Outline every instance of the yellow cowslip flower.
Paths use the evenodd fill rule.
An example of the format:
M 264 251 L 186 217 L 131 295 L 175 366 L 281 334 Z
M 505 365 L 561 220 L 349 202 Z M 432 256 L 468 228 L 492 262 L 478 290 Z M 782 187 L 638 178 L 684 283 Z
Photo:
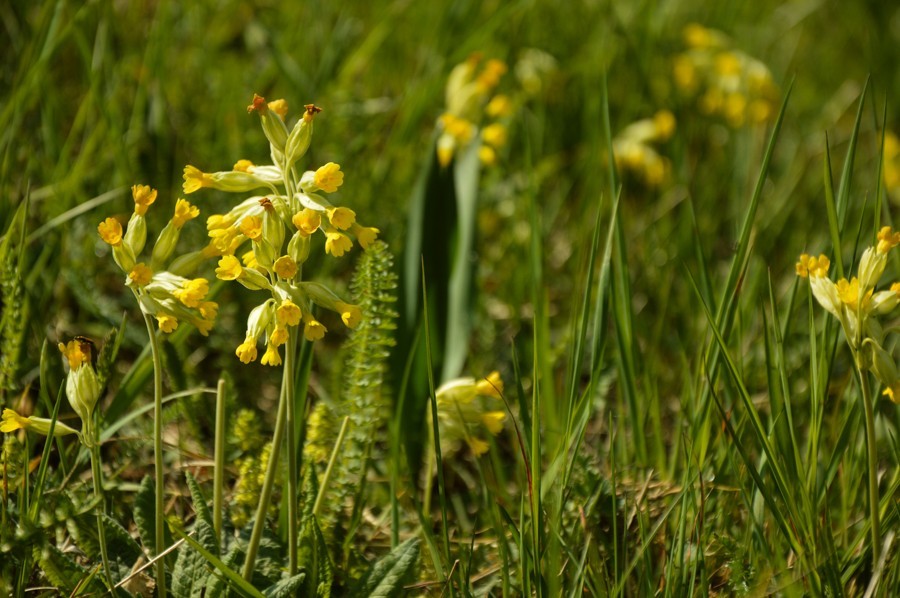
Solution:
M 476 84 L 479 90 L 483 92 L 489 91 L 498 85 L 501 77 L 508 71 L 508 67 L 503 61 L 496 59 L 489 59 L 485 65 L 484 69 L 479 74 L 476 79 Z
M 280 354 L 275 344 L 269 343 L 265 352 L 261 360 L 261 364 L 264 365 L 276 366 L 281 365 L 282 361 Z
M 165 333 L 172 333 L 177 329 L 178 325 L 178 320 L 174 316 L 163 314 L 156 316 L 159 328 Z
M 98 378 L 91 362 L 91 352 L 92 342 L 82 337 L 77 337 L 65 344 L 59 342 L 58 347 L 68 363 L 69 369 L 66 379 L 66 394 L 70 404 L 85 425 L 89 425 L 94 408 L 100 396 L 102 389 Z
M 288 112 L 288 102 L 284 99 L 277 99 L 267 103 L 268 109 L 276 113 L 284 120 Z
M 190 280 L 185 280 L 182 284 L 182 288 L 173 292 L 173 295 L 187 307 L 195 308 L 199 306 L 201 301 L 205 298 L 209 290 L 208 281 L 204 278 L 198 278 Z
M 217 278 L 224 280 L 236 280 L 241 276 L 243 269 L 239 260 L 232 255 L 225 255 L 220 259 L 216 273 Z
M 241 260 L 246 268 L 259 268 L 259 264 L 256 258 L 254 251 L 250 250 L 245 253 L 241 256 Z
M 773 117 L 774 112 L 772 103 L 766 100 L 758 99 L 754 99 L 750 104 L 747 111 L 750 119 L 753 123 L 760 124 L 768 121 Z
M 207 218 L 206 226 L 208 231 L 231 228 L 235 221 L 234 217 L 230 214 L 213 214 Z
M 248 334 L 244 342 L 238 346 L 235 352 L 242 363 L 247 364 L 257 359 L 257 350 L 256 339 L 252 336 Z
M 158 191 L 147 185 L 132 185 L 132 193 L 135 205 L 134 212 L 141 216 L 145 215 L 150 205 L 156 201 Z
M 335 192 L 343 183 L 344 173 L 340 171 L 340 165 L 333 162 L 329 162 L 315 171 L 314 184 L 323 191 L 329 193 Z
M 199 310 L 202 318 L 210 321 L 214 321 L 216 319 L 218 310 L 218 303 L 211 301 L 201 301 L 197 307 Z
M 183 198 L 179 198 L 176 203 L 174 215 L 172 219 L 172 223 L 176 228 L 180 229 L 186 222 L 199 216 L 199 208 L 190 204 L 190 202 Z
M 307 340 L 312 342 L 323 338 L 327 332 L 327 328 L 322 323 L 318 321 L 310 314 L 307 312 L 303 314 L 304 328 L 304 335 Z
M 884 389 L 882 396 L 888 396 L 892 402 L 900 404 L 900 381 L 898 381 Z
M 747 104 L 747 99 L 742 93 L 733 93 L 726 95 L 723 108 L 724 116 L 729 125 L 735 128 L 741 127 L 744 123 Z
M 342 320 L 347 327 L 354 328 L 362 321 L 362 312 L 358 306 L 339 301 L 335 303 L 335 308 L 341 315 Z
M 697 49 L 709 49 L 723 46 L 727 43 L 727 39 L 722 33 L 702 26 L 696 23 L 691 23 L 686 26 L 683 31 L 683 37 L 687 46 Z
M 345 207 L 330 207 L 325 210 L 330 223 L 337 228 L 341 230 L 347 230 L 355 223 L 356 215 L 354 211 Z
M 490 166 L 496 164 L 497 160 L 497 154 L 495 150 L 491 147 L 487 145 L 483 145 L 478 149 L 479 158 L 480 162 L 485 165 Z
M 493 371 L 484 379 L 477 381 L 475 385 L 475 392 L 479 395 L 500 398 L 504 388 L 502 379 L 498 371 Z
M 687 93 L 693 93 L 696 89 L 698 85 L 698 80 L 697 69 L 689 55 L 681 54 L 675 57 L 673 64 L 673 76 L 677 87 Z
M 288 330 L 284 326 L 276 325 L 271 334 L 269 338 L 269 343 L 277 347 L 284 345 L 288 339 Z
M 239 172 L 252 173 L 255 165 L 249 160 L 245 159 L 240 159 L 233 165 L 233 170 Z
M 183 172 L 183 190 L 185 194 L 190 194 L 204 187 L 211 187 L 213 183 L 212 175 L 201 171 L 197 168 L 191 165 L 185 165 Z
M 135 285 L 139 287 L 143 287 L 150 283 L 153 275 L 152 269 L 143 263 L 136 263 L 128 275 L 129 280 Z
M 500 396 L 503 386 L 502 380 L 497 372 L 493 372 L 484 379 L 480 380 L 468 377 L 451 380 L 443 384 L 437 389 L 435 394 L 442 445 L 442 450 L 453 453 L 464 441 L 476 456 L 483 454 L 488 451 L 489 445 L 484 438 L 485 434 L 496 435 L 502 431 L 506 415 L 502 410 L 490 409 L 488 401 Z
M 894 232 L 890 226 L 883 226 L 877 234 L 877 238 L 878 242 L 875 249 L 880 253 L 884 254 L 894 247 L 900 244 L 900 232 Z
M 78 370 L 82 365 L 91 361 L 91 355 L 90 344 L 78 339 L 74 339 L 65 344 L 61 343 L 57 344 L 60 351 L 66 359 L 71 370 Z
M 294 302 L 289 299 L 285 299 L 276 309 L 276 318 L 279 323 L 289 326 L 297 326 L 299 323 L 302 315 L 301 310 Z
M 655 128 L 655 138 L 659 141 L 665 141 L 671 138 L 674 132 L 676 125 L 675 117 L 670 110 L 660 110 L 654 115 L 652 120 Z
M 857 277 L 853 277 L 850 281 L 844 278 L 839 279 L 836 283 L 839 299 L 852 310 L 856 310 L 858 306 L 859 294 L 859 282 Z
M 292 216 L 292 222 L 297 229 L 303 234 L 308 236 L 313 234 L 321 226 L 321 213 L 315 210 L 308 208 L 304 208 Z
M 513 107 L 509 96 L 502 94 L 498 94 L 489 101 L 485 108 L 486 115 L 493 118 L 501 118 L 510 115 Z
M 438 139 L 436 151 L 438 160 L 441 167 L 447 167 L 453 159 L 457 143 L 453 136 L 444 131 Z
M 490 411 L 482 415 L 482 422 L 492 435 L 497 435 L 502 431 L 504 422 L 506 418 L 506 413 L 501 411 Z
M 472 140 L 475 133 L 475 125 L 466 119 L 454 115 L 449 113 L 445 113 L 439 118 L 443 126 L 445 131 L 460 144 L 465 144 Z
M 123 231 L 121 223 L 116 219 L 112 217 L 108 217 L 98 225 L 98 231 L 99 235 L 103 241 L 114 247 L 118 247 L 122 245 L 123 239 Z
M 489 444 L 485 441 L 479 438 L 473 436 L 467 437 L 467 443 L 475 456 L 480 456 L 486 453 L 489 449 Z
M 714 66 L 715 71 L 719 76 L 726 77 L 739 75 L 741 71 L 741 62 L 738 56 L 732 52 L 723 52 L 716 55 Z
M 241 222 L 239 227 L 241 232 L 248 238 L 252 240 L 258 239 L 262 234 L 262 218 L 251 215 L 244 218 Z
M 0 432 L 7 433 L 13 432 L 20 429 L 29 430 L 46 436 L 50 431 L 50 425 L 52 420 L 33 416 L 24 417 L 20 415 L 12 409 L 5 408 L 2 413 L 2 421 L 0 421 Z M 77 431 L 69 426 L 57 420 L 55 424 L 53 432 L 54 436 L 62 436 L 72 434 L 77 434 Z
M 487 144 L 495 148 L 501 147 L 505 145 L 507 140 L 507 130 L 505 126 L 499 123 L 493 123 L 483 128 L 482 133 L 482 140 Z
M 273 269 L 278 276 L 285 279 L 291 279 L 296 275 L 298 268 L 296 261 L 289 256 L 281 256 L 273 263 Z
M 830 266 L 830 261 L 828 257 L 821 253 L 818 257 L 808 255 L 804 253 L 800 255 L 799 260 L 795 265 L 796 272 L 798 276 L 805 277 L 809 276 L 820 277 L 827 276 Z
M 340 257 L 352 249 L 352 242 L 349 237 L 335 230 L 326 231 L 326 252 L 336 257 Z
M 374 227 L 365 227 L 355 224 L 351 228 L 351 232 L 355 235 L 360 246 L 365 250 L 376 240 L 380 230 Z

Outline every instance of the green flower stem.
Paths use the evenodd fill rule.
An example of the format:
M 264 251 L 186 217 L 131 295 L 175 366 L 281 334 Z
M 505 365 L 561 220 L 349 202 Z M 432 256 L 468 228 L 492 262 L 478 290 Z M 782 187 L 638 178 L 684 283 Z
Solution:
M 297 574 L 298 566 L 298 532 L 297 503 L 299 495 L 298 482 L 296 438 L 296 410 L 294 385 L 295 375 L 295 362 L 298 328 L 294 326 L 288 326 L 288 338 L 283 369 L 283 378 L 284 400 L 286 404 L 287 449 L 288 457 L 288 487 L 287 498 L 289 557 L 289 575 L 292 577 Z
M 869 503 L 870 509 L 873 569 L 879 561 L 881 545 L 881 537 L 879 507 L 880 503 L 877 479 L 877 454 L 875 438 L 875 428 L 874 411 L 870 385 L 867 372 L 860 370 L 863 400 L 865 411 L 866 437 L 868 469 Z
M 91 458 L 93 485 L 93 489 L 95 497 L 98 501 L 99 505 L 97 515 L 98 538 L 100 547 L 102 562 L 108 585 L 113 596 L 117 595 L 110 568 L 103 516 L 106 511 L 105 503 L 103 495 L 102 474 L 102 469 L 100 452 L 99 435 L 95 429 L 92 434 L 90 450 Z
M 155 468 L 155 537 L 156 555 L 160 555 L 165 550 L 164 527 L 164 470 L 162 444 L 162 366 L 158 339 L 150 314 L 143 313 L 150 340 L 151 352 L 154 369 L 154 424 L 153 437 Z M 163 598 L 167 595 L 165 575 L 165 558 L 159 558 L 156 563 L 156 579 L 159 598 Z
M 279 405 L 267 468 L 254 520 L 254 524 L 247 550 L 246 558 L 243 566 L 242 575 L 247 582 L 251 581 L 254 570 L 255 561 L 261 539 L 263 529 L 277 471 L 278 459 L 285 432 L 287 415 L 287 408 L 286 389 L 283 384 L 281 393 Z
M 216 535 L 220 545 L 222 540 L 223 504 L 225 461 L 225 380 L 219 379 L 217 387 L 215 421 L 214 464 L 213 522 Z

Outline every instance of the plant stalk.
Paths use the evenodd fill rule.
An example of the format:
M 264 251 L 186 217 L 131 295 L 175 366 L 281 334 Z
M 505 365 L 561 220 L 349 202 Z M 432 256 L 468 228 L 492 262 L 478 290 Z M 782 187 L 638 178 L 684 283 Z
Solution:
M 225 379 L 220 379 L 217 386 L 215 424 L 214 461 L 213 521 L 217 539 L 221 546 L 222 538 L 223 504 L 225 461 L 225 447 L 226 443 L 225 432 Z
M 872 545 L 872 557 L 873 567 L 877 565 L 880 557 L 881 543 L 881 537 L 879 507 L 880 503 L 877 478 L 877 454 L 875 436 L 875 423 L 873 402 L 867 372 L 860 371 L 863 400 L 865 412 L 868 482 Z
M 98 537 L 102 562 L 108 585 L 113 596 L 117 595 L 115 588 L 115 584 L 112 577 L 109 561 L 107 544 L 103 522 L 103 516 L 106 511 L 105 500 L 103 494 L 101 457 L 100 454 L 99 435 L 95 429 L 91 435 L 91 445 L 90 449 L 94 496 L 98 500 L 97 523 Z
M 296 438 L 297 434 L 296 425 L 296 409 L 294 385 L 296 370 L 295 363 L 298 327 L 288 326 L 288 338 L 283 373 L 284 402 L 286 403 L 286 415 L 288 466 L 288 490 L 287 495 L 289 559 L 289 574 L 292 578 L 298 572 L 298 531 L 297 502 L 299 498 Z
M 153 433 L 155 485 L 155 538 L 156 556 L 162 554 L 165 549 L 164 526 L 164 471 L 162 437 L 162 367 L 159 343 L 150 315 L 143 313 L 149 336 L 154 370 L 154 426 Z M 159 558 L 156 563 L 156 580 L 159 598 L 166 598 L 165 558 Z

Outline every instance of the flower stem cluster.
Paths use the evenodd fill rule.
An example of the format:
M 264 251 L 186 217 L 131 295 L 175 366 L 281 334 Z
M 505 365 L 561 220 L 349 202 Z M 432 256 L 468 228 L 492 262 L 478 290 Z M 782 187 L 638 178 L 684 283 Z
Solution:
M 325 252 L 339 258 L 353 248 L 353 236 L 364 250 L 378 237 L 379 229 L 359 225 L 354 210 L 333 204 L 324 196 L 338 191 L 345 177 L 339 164 L 330 162 L 314 171 L 299 172 L 296 165 L 310 146 L 314 117 L 322 110 L 311 104 L 305 106 L 303 114 L 290 131 L 286 124 L 287 104 L 283 99 L 268 103 L 256 94 L 247 110 L 257 114 L 269 143 L 272 164 L 258 166 L 245 159 L 239 160 L 230 171 L 204 173 L 190 165 L 184 168 L 184 191 L 189 194 L 203 187 L 239 193 L 265 189 L 266 195 L 251 195 L 226 213 L 211 216 L 206 220 L 210 243 L 201 253 L 209 257 L 219 257 L 216 275 L 221 280 L 235 281 L 247 288 L 266 292 L 270 296 L 250 312 L 245 339 L 234 352 L 243 363 L 250 363 L 258 358 L 258 343 L 262 340 L 266 347 L 260 363 L 275 366 L 283 363 L 278 348 L 288 342 L 288 328 L 303 326 L 304 336 L 311 341 L 321 339 L 328 330 L 313 315 L 313 305 L 338 312 L 347 326 L 354 327 L 362 319 L 359 308 L 344 301 L 322 284 L 303 281 L 302 269 L 309 256 L 312 237 L 319 231 L 325 236 Z
M 698 96 L 701 112 L 723 118 L 730 127 L 739 128 L 748 123 L 765 123 L 774 116 L 775 101 L 778 91 L 768 67 L 760 61 L 732 47 L 731 40 L 723 33 L 693 23 L 684 28 L 683 35 L 687 50 L 675 57 L 673 69 L 676 86 L 687 96 Z
M 117 219 L 110 217 L 99 224 L 98 232 L 102 240 L 111 246 L 114 259 L 126 276 L 126 285 L 131 288 L 143 313 L 153 317 L 163 332 L 171 333 L 184 321 L 191 323 L 206 337 L 213 326 L 218 307 L 215 302 L 205 300 L 209 289 L 207 280 L 203 278 L 190 279 L 163 268 L 175 249 L 181 230 L 185 223 L 199 215 L 199 209 L 184 199 L 177 199 L 173 215 L 158 237 L 148 260 L 138 261 L 145 247 L 147 234 L 145 216 L 148 208 L 156 199 L 157 191 L 145 185 L 134 185 L 131 192 L 136 206 L 125 230 Z
M 883 394 L 900 403 L 900 374 L 892 356 L 884 348 L 885 331 L 878 318 L 890 314 L 900 303 L 900 283 L 896 282 L 886 289 L 875 291 L 885 269 L 889 252 L 900 243 L 900 232 L 895 232 L 889 227 L 884 227 L 878 232 L 876 245 L 866 249 L 861 257 L 857 276 L 835 282 L 827 277 L 831 262 L 824 254 L 817 257 L 802 253 L 795 267 L 797 276 L 808 278 L 813 295 L 821 306 L 838 319 L 861 373 L 870 370 L 885 388 Z

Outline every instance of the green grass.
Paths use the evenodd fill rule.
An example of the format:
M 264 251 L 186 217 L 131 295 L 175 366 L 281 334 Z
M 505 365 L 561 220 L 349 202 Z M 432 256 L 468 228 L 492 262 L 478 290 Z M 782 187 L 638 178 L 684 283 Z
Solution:
M 48 2 L 0 8 L 0 39 L 7 40 L 0 77 L 0 406 L 80 426 L 64 395 L 65 374 L 53 344 L 83 334 L 98 342 L 116 328 L 99 415 L 104 488 L 94 499 L 89 451 L 72 438 L 4 433 L 0 533 L 0 594 L 101 593 L 108 583 L 99 544 L 110 543 L 112 579 L 128 579 L 136 550 L 154 554 L 153 477 L 152 358 L 141 316 L 96 227 L 107 216 L 129 217 L 131 184 L 150 184 L 161 192 L 146 218 L 151 243 L 181 196 L 182 167 L 227 171 L 238 158 L 269 161 L 259 119 L 244 110 L 254 93 L 288 99 L 291 123 L 306 102 L 323 107 L 303 169 L 337 161 L 346 175 L 337 200 L 379 230 L 391 253 L 364 264 L 359 247 L 340 260 L 326 255 L 317 238 L 303 274 L 347 297 L 356 292 L 379 318 L 350 341 L 338 316 L 321 315 L 330 333 L 315 343 L 300 342 L 292 382 L 296 419 L 277 467 L 253 576 L 241 574 L 252 522 L 261 480 L 248 480 L 274 427 L 282 382 L 278 368 L 241 364 L 234 354 L 258 294 L 214 278 L 215 261 L 201 267 L 220 312 L 209 338 L 184 325 L 160 343 L 166 546 L 186 538 L 165 560 L 169 594 L 186 583 L 179 570 L 209 576 L 209 588 L 244 595 L 385 590 L 420 595 L 788 595 L 889 596 L 899 584 L 900 413 L 873 377 L 858 371 L 841 330 L 793 272 L 800 252 L 831 257 L 833 278 L 852 274 L 879 227 L 893 224 L 900 194 L 885 186 L 887 133 L 900 131 L 891 107 L 899 93 L 894 7 L 841 3 L 575 2 L 563 9 L 549 1 L 426 3 L 116 2 Z M 767 123 L 732 128 L 676 88 L 672 62 L 685 48 L 681 29 L 693 21 L 728 33 L 734 47 L 768 66 L 778 90 Z M 442 170 L 433 152 L 447 75 L 474 51 L 511 65 L 500 86 L 519 101 L 496 166 L 480 166 L 471 150 Z M 484 455 L 446 449 L 445 429 L 432 430 L 440 384 L 459 376 L 482 377 L 499 370 L 505 391 L 491 406 L 507 417 Z M 664 109 L 675 115 L 675 134 L 652 146 L 669 163 L 669 178 L 656 187 L 609 159 L 614 142 L 627 125 Z M 190 196 L 202 217 L 184 227 L 177 254 L 205 246 L 204 218 L 234 206 L 236 195 L 206 189 Z M 881 547 L 873 550 L 864 392 L 872 393 Z M 528 94 L 516 64 L 536 47 L 556 64 Z M 216 452 L 215 392 L 219 379 L 226 445 Z M 150 566 L 116 591 L 133 595 L 161 569 Z M 287 539 L 299 533 L 299 575 L 289 579 Z M 302 488 L 291 498 L 287 462 L 296 463 Z M 235 428 L 239 409 L 251 409 L 256 427 Z M 894 353 L 893 320 L 884 316 L 885 350 Z M 882 280 L 900 279 L 896 249 Z M 441 467 L 430 482 L 424 456 L 432 454 Z

